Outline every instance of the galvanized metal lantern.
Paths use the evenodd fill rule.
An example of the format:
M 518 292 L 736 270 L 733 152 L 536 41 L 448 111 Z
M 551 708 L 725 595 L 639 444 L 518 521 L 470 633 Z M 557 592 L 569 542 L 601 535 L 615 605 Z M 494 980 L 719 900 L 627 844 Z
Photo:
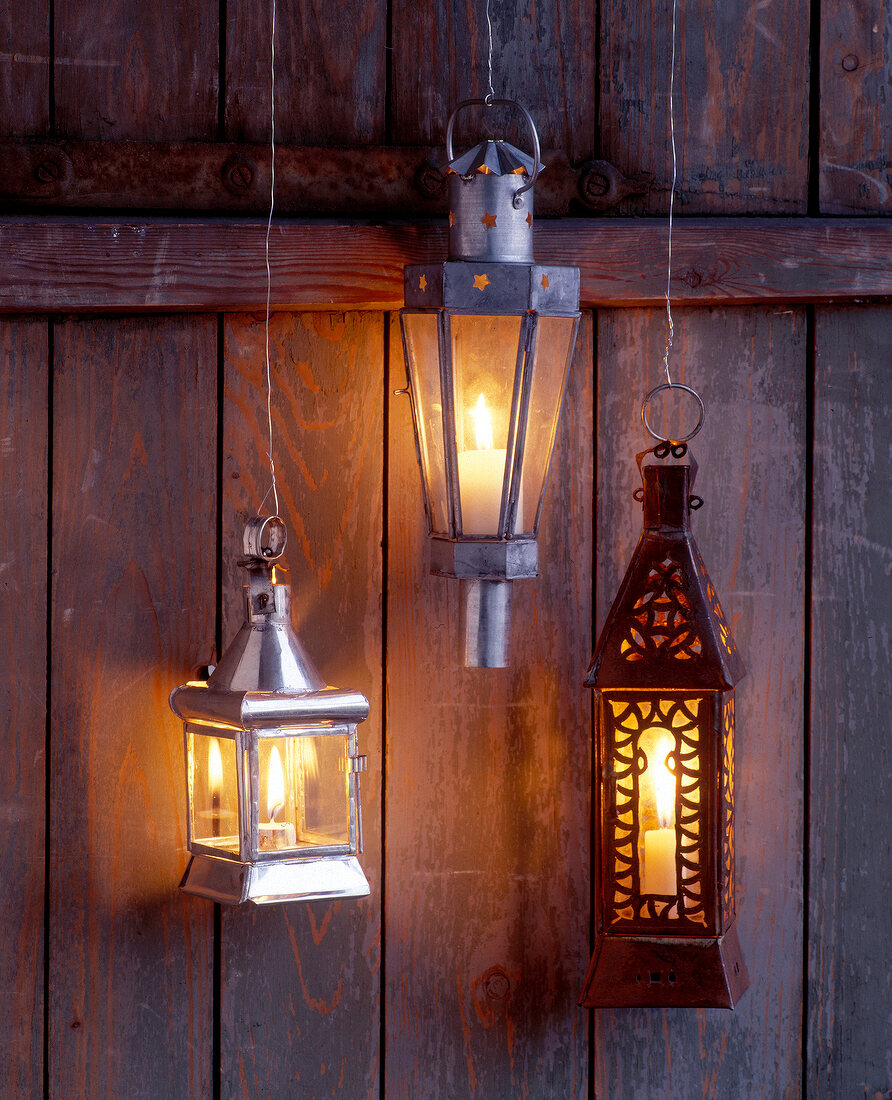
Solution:
M 690 531 L 690 508 L 703 502 L 690 494 L 694 467 L 683 465 L 646 465 L 643 470 L 644 531 L 601 634 L 585 683 L 595 690 L 597 721 L 596 819 L 599 845 L 596 944 L 580 1002 L 587 1006 L 674 1006 L 733 1007 L 749 983 L 735 928 L 734 857 L 734 685 L 745 673 L 717 596 Z M 658 456 L 685 456 L 686 446 L 666 442 L 654 449 Z
M 405 268 L 405 302 L 401 322 L 431 547 L 431 573 L 462 580 L 465 665 L 498 667 L 506 665 L 511 581 L 538 575 L 536 538 L 557 423 L 579 319 L 579 269 L 533 262 L 533 185 L 540 170 L 538 136 L 528 112 L 512 100 L 467 100 L 457 106 L 446 127 L 450 197 L 448 260 Z M 503 141 L 487 140 L 455 159 L 451 136 L 458 111 L 472 105 L 518 107 L 530 127 L 534 150 L 532 158 Z
M 365 757 L 357 755 L 357 723 L 368 717 L 369 703 L 362 693 L 326 687 L 299 643 L 290 619 L 290 592 L 280 561 L 286 536 L 284 524 L 276 516 L 251 520 L 245 529 L 243 566 L 247 571 L 245 622 L 206 682 L 191 682 L 174 689 L 169 700 L 173 711 L 184 720 L 188 807 L 188 846 L 193 855 L 180 886 L 184 891 L 225 903 L 271 903 L 292 900 L 367 895 L 370 889 L 356 856 L 362 846 L 358 772 L 365 768 Z

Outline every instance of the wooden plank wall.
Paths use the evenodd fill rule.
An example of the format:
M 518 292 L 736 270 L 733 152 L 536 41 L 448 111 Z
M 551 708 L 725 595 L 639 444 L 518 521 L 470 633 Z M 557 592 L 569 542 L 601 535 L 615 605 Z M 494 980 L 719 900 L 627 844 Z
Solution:
M 101 317 L 4 317 L 0 322 L 0 622 L 10 659 L 0 687 L 10 761 L 0 780 L 8 862 L 0 887 L 9 927 L 0 956 L 0 1097 L 333 1097 L 423 1100 L 665 1097 L 870 1099 L 892 1096 L 889 1006 L 892 936 L 881 887 L 892 875 L 888 740 L 890 408 L 892 305 L 820 306 L 767 301 L 758 305 L 678 308 L 673 372 L 702 391 L 710 413 L 695 450 L 701 465 L 695 535 L 731 618 L 750 674 L 739 688 L 739 930 L 753 984 L 736 1012 L 577 1009 L 590 937 L 590 701 L 579 685 L 589 652 L 638 532 L 641 511 L 631 502 L 641 394 L 659 378 L 666 324 L 661 309 L 605 308 L 584 316 L 542 527 L 543 577 L 516 587 L 512 668 L 479 674 L 457 667 L 455 587 L 427 575 L 420 496 L 407 406 L 395 319 L 378 311 L 275 313 L 271 331 L 277 458 L 299 629 L 327 679 L 366 691 L 373 709 L 360 737 L 371 764 L 363 788 L 369 900 L 223 912 L 175 890 L 185 859 L 181 732 L 165 696 L 231 636 L 238 616 L 237 541 L 241 522 L 267 491 L 262 316 L 243 313 Z M 890 211 L 890 12 L 879 2 L 823 0 L 816 26 L 803 6 L 678 4 L 679 215 L 878 215 Z M 262 141 L 268 136 L 270 7 L 241 0 L 185 6 L 173 0 L 54 0 L 0 13 L 0 137 Z M 440 142 L 451 103 L 486 91 L 484 3 L 278 2 L 278 134 L 292 143 Z M 616 213 L 664 214 L 668 195 L 668 16 L 666 3 L 492 4 L 495 91 L 522 99 L 539 120 L 543 141 L 578 160 L 601 155 L 647 186 Z M 676 270 L 676 286 L 690 285 L 691 264 Z

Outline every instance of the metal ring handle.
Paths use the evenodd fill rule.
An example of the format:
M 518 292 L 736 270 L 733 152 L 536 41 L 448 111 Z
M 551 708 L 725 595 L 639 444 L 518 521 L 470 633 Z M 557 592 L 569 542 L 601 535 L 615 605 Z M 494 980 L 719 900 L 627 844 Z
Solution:
M 275 561 L 284 553 L 287 537 L 287 528 L 279 516 L 254 516 L 246 525 L 243 537 L 243 549 L 245 554 L 250 557 L 268 561 Z
M 654 431 L 647 418 L 647 410 L 650 402 L 655 395 L 665 390 L 680 389 L 692 395 L 698 403 L 699 409 L 699 418 L 693 430 L 686 435 L 672 440 L 673 443 L 683 443 L 692 438 L 700 431 L 704 420 L 704 404 L 699 394 L 692 388 L 680 383 L 664 383 L 652 389 L 646 396 L 641 408 L 641 419 L 644 427 L 655 440 L 664 441 L 663 435 Z
M 452 139 L 455 121 L 459 111 L 466 107 L 479 105 L 484 107 L 501 106 L 515 107 L 522 113 L 528 124 L 532 136 L 534 149 L 533 163 L 533 171 L 529 180 L 514 193 L 515 200 L 526 191 L 532 188 L 539 173 L 540 159 L 540 145 L 537 131 L 532 118 L 528 111 L 518 101 L 507 99 L 490 99 L 487 95 L 485 99 L 470 99 L 459 102 L 454 109 L 447 124 L 446 142 L 447 158 L 450 163 L 454 158 Z

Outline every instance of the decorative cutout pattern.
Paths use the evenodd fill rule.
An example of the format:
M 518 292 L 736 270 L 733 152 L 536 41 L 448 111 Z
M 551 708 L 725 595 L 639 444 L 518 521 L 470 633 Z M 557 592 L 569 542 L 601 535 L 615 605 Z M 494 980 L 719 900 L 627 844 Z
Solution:
M 723 832 L 723 911 L 726 921 L 732 920 L 735 914 L 734 872 L 735 868 L 734 829 L 734 699 L 733 694 L 728 694 L 725 699 L 723 711 L 722 795 L 722 806 L 721 817 Z
M 620 653 L 628 661 L 642 660 L 660 649 L 679 660 L 690 660 L 702 654 L 701 641 L 691 622 L 691 610 L 689 601 L 684 591 L 684 576 L 680 565 L 667 556 L 663 561 L 653 566 L 648 574 L 646 590 L 634 604 L 633 613 L 620 645 Z
M 731 635 L 731 631 L 714 587 L 709 577 L 704 562 L 697 552 L 697 564 L 706 588 L 706 595 L 715 616 L 718 621 L 720 641 L 727 655 L 732 657 L 737 652 Z
M 608 847 L 605 890 L 607 924 L 615 928 L 628 922 L 655 920 L 707 926 L 703 881 L 706 867 L 701 801 L 703 757 L 701 747 L 700 711 L 704 709 L 702 697 L 645 697 L 637 696 L 605 697 L 605 768 L 612 781 L 606 784 L 605 823 Z M 674 762 L 677 779 L 675 819 L 678 841 L 676 857 L 678 889 L 676 898 L 641 894 L 641 850 L 643 838 L 639 817 L 640 779 L 648 764 L 640 745 L 642 735 L 656 726 L 670 730 L 675 739 Z

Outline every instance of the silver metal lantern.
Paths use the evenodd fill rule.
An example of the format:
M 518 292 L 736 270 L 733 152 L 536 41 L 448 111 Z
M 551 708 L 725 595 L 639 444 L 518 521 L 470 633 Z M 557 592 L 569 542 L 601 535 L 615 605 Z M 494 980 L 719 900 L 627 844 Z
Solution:
M 225 903 L 272 903 L 292 900 L 367 895 L 370 888 L 356 857 L 362 846 L 358 773 L 365 768 L 366 758 L 357 754 L 357 723 L 368 717 L 369 705 L 363 693 L 326 687 L 297 639 L 290 617 L 291 594 L 280 560 L 286 541 L 285 526 L 277 516 L 250 520 L 244 534 L 245 557 L 238 563 L 247 570 L 245 622 L 206 682 L 191 682 L 174 689 L 169 700 L 173 711 L 184 720 L 188 808 L 188 844 L 192 857 L 180 886 L 184 891 Z
M 535 263 L 533 255 L 533 185 L 541 168 L 538 136 L 528 111 L 512 100 L 460 102 L 448 122 L 449 252 L 446 262 L 405 267 L 405 307 L 401 312 L 401 324 L 430 540 L 432 573 L 461 579 L 465 665 L 501 668 L 507 664 L 511 581 L 538 575 L 537 535 L 546 481 L 579 318 L 579 269 Z M 516 107 L 526 119 L 532 136 L 533 157 L 500 140 L 487 140 L 456 158 L 451 143 L 457 112 L 473 105 Z

